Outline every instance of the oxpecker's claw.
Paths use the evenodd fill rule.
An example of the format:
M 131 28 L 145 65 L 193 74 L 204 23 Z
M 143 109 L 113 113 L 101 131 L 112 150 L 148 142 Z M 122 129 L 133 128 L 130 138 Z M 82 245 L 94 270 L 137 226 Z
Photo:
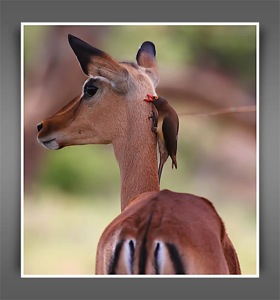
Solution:
M 151 128 L 152 132 L 157 133 L 157 117 L 154 111 L 152 111 L 152 115 L 148 117 L 150 118 L 149 119 L 153 120 L 152 121 L 152 126 Z
M 153 126 L 152 126 L 151 130 L 153 131 L 151 132 L 157 133 L 157 127 Z

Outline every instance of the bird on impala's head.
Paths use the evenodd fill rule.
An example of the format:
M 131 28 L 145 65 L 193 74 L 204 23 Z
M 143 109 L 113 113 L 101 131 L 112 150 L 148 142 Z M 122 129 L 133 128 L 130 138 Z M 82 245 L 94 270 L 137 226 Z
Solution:
M 174 165 L 177 170 L 177 162 L 176 158 L 177 148 L 178 133 L 179 127 L 179 120 L 178 116 L 176 112 L 169 104 L 167 100 L 159 96 L 154 96 L 148 93 L 144 101 L 153 103 L 158 112 L 158 118 L 156 124 L 156 129 L 158 141 L 160 157 L 160 161 L 158 171 L 159 181 L 160 181 L 162 170 L 165 163 L 169 155 L 172 160 L 172 169 Z

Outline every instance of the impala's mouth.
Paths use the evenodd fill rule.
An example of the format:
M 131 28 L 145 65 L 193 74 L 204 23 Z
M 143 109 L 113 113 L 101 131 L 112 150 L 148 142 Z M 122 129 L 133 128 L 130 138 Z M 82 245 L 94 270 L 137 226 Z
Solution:
M 56 150 L 60 148 L 58 143 L 57 142 L 55 138 L 54 139 L 46 140 L 45 141 L 41 140 L 39 138 L 37 139 L 39 143 L 41 143 L 44 147 L 49 149 Z

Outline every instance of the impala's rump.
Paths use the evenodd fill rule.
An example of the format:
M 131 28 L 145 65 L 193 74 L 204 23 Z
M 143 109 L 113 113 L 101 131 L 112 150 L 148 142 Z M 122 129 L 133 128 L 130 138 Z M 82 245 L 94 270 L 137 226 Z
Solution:
M 236 253 L 225 231 L 224 225 L 211 203 L 203 198 L 188 194 L 173 193 L 167 190 L 159 192 L 146 193 L 140 196 L 130 205 L 106 229 L 103 234 L 98 248 L 103 248 L 103 253 L 97 253 L 98 259 L 105 261 L 105 268 L 100 274 L 227 274 L 240 272 L 239 264 L 236 265 Z M 112 252 L 108 253 L 106 249 L 110 249 L 111 243 L 115 238 L 115 245 Z M 228 262 L 232 261 L 235 259 L 235 269 L 229 266 Z

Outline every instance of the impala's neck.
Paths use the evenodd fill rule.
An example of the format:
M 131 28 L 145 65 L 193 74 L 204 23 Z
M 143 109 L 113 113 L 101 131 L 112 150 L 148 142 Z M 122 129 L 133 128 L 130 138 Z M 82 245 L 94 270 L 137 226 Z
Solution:
M 126 206 L 137 196 L 142 193 L 150 191 L 159 191 L 159 184 L 157 168 L 157 156 L 156 147 L 157 147 L 155 134 L 151 130 L 152 123 L 148 118 L 151 113 L 151 107 L 146 107 L 145 111 L 137 112 L 136 109 L 127 116 L 131 118 L 128 123 L 130 125 L 125 129 L 125 134 L 117 139 L 113 143 L 116 158 L 120 167 L 121 183 L 121 210 L 123 211 Z

